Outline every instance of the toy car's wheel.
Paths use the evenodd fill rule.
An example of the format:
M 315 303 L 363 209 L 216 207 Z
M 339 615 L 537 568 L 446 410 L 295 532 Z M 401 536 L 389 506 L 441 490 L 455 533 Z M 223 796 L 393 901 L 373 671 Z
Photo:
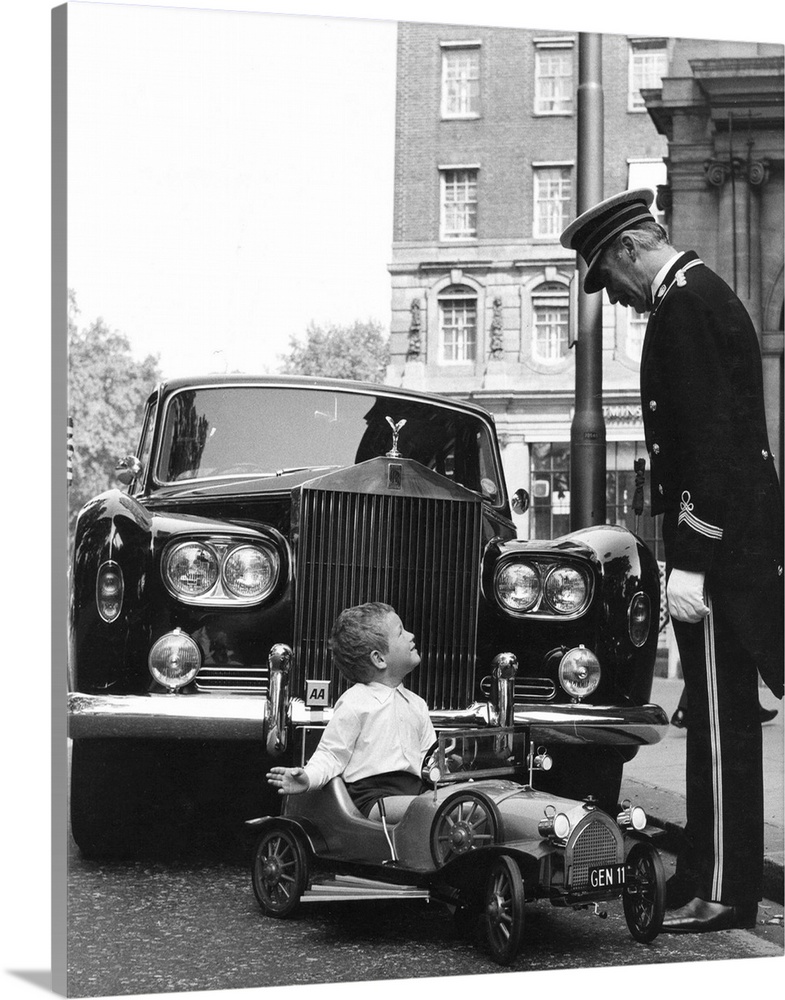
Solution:
M 433 858 L 437 866 L 441 866 L 456 856 L 477 848 L 488 846 L 498 841 L 500 824 L 498 813 L 492 801 L 472 791 L 463 791 L 451 797 L 441 804 L 434 817 L 431 830 L 431 849 Z
M 626 886 L 623 893 L 623 904 L 626 920 L 632 936 L 640 942 L 647 943 L 653 940 L 661 930 L 665 908 L 666 881 L 664 867 L 657 851 L 651 844 L 640 842 L 633 845 L 628 855 L 626 863 Z
M 308 883 L 309 849 L 300 836 L 293 830 L 282 825 L 276 824 L 267 827 L 260 835 L 255 846 L 252 864 L 252 879 L 254 892 L 261 908 L 266 915 L 279 918 L 285 918 L 295 913 Z
M 506 855 L 501 855 L 494 863 L 488 874 L 485 890 L 483 918 L 486 937 L 493 959 L 499 964 L 506 965 L 513 961 L 519 950 L 524 928 L 524 892 L 523 881 L 517 864 Z

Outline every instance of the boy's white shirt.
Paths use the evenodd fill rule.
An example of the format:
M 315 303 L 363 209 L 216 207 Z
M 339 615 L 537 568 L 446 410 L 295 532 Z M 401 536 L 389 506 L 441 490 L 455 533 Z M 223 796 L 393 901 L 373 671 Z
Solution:
M 349 688 L 336 702 L 334 713 L 323 734 L 316 750 L 305 768 L 311 789 L 319 788 L 339 773 L 349 783 L 378 774 L 393 771 L 406 771 L 420 776 L 423 757 L 436 739 L 426 702 L 401 684 L 394 688 L 376 681 L 365 684 L 359 683 Z

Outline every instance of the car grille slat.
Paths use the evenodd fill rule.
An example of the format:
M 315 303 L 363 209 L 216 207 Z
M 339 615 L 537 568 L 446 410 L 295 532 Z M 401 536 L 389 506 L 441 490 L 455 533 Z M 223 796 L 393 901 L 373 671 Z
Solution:
M 333 700 L 348 685 L 332 667 L 327 641 L 336 617 L 344 608 L 368 601 L 382 601 L 392 605 L 415 636 L 423 662 L 406 684 L 436 709 L 462 708 L 473 699 L 481 532 L 481 503 L 459 499 L 362 493 L 303 487 L 295 533 L 297 541 L 296 573 L 295 654 L 291 691 L 300 697 L 305 679 L 335 678 Z
M 269 670 L 267 664 L 247 667 L 235 664 L 209 664 L 201 668 L 195 680 L 196 689 L 203 692 L 214 691 L 225 692 L 242 692 L 251 691 L 258 694 L 266 694 L 268 690 L 269 678 Z

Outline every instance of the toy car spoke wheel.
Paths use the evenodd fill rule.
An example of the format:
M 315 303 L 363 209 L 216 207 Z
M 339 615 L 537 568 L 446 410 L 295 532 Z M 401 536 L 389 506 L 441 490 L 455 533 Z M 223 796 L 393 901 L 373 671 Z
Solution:
M 440 866 L 451 860 L 456 856 L 477 848 L 489 846 L 498 842 L 500 824 L 497 810 L 492 802 L 474 792 L 467 791 L 458 794 L 445 801 L 439 808 L 433 820 L 431 834 L 431 850 L 435 863 Z
M 663 864 L 657 851 L 651 844 L 641 842 L 634 844 L 628 855 L 626 863 L 626 884 L 623 894 L 623 904 L 626 920 L 631 933 L 636 940 L 646 943 L 652 941 L 660 932 L 663 921 L 665 906 L 665 876 Z
M 517 864 L 506 855 L 501 855 L 494 863 L 488 874 L 485 890 L 483 918 L 487 942 L 494 960 L 501 965 L 509 964 L 514 959 L 520 948 L 524 926 L 524 892 L 523 881 Z
M 302 895 L 308 885 L 308 849 L 296 832 L 283 826 L 274 825 L 265 830 L 258 839 L 255 847 L 252 865 L 252 880 L 255 895 L 264 913 L 272 917 L 284 918 L 293 914 L 297 909 Z

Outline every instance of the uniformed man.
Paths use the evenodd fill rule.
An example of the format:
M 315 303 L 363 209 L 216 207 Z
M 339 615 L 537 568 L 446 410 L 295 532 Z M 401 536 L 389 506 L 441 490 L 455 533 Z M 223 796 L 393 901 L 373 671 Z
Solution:
M 591 294 L 605 288 L 611 302 L 650 313 L 641 360 L 641 396 L 646 443 L 650 458 L 651 514 L 663 516 L 668 601 L 688 695 L 686 844 L 667 888 L 665 931 L 692 932 L 754 926 L 761 892 L 763 857 L 762 745 L 758 695 L 759 673 L 778 698 L 783 696 L 783 518 L 781 493 L 766 429 L 759 344 L 751 319 L 736 294 L 692 252 L 678 253 L 649 211 L 654 192 L 641 189 L 615 195 L 583 214 L 562 233 L 561 244 L 577 250 L 587 265 L 583 289 Z

